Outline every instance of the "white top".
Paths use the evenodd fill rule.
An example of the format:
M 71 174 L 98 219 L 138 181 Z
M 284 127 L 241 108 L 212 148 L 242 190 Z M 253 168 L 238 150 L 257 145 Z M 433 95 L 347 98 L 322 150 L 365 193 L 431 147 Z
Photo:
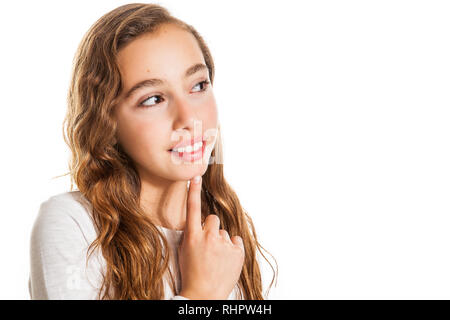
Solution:
M 30 265 L 29 290 L 31 299 L 59 299 L 96 299 L 101 283 L 106 264 L 98 248 L 93 253 L 86 266 L 86 253 L 89 246 L 97 236 L 91 213 L 91 205 L 79 191 L 70 191 L 53 196 L 41 204 L 38 215 L 33 225 L 30 242 Z M 165 300 L 188 300 L 188 298 L 179 295 L 181 281 L 178 263 L 177 247 L 181 240 L 184 230 L 173 230 L 158 226 L 166 236 L 175 261 L 169 265 L 175 280 L 177 294 L 174 295 L 169 285 L 169 277 L 168 272 L 165 279 Z M 239 288 L 237 284 L 227 299 L 232 300 L 238 299 Z

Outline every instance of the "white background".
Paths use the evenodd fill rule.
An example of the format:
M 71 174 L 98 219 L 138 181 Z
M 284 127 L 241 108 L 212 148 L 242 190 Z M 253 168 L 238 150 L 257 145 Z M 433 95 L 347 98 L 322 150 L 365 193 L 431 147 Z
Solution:
M 174 15 L 193 25 L 205 38 L 215 59 L 216 75 L 214 86 L 223 135 L 225 175 L 255 223 L 260 242 L 278 260 L 279 280 L 268 297 L 272 299 L 450 299 L 450 124 L 450 4 L 446 1 L 158 1 Z M 29 247 L 30 232 L 40 204 L 52 195 L 70 190 L 69 177 L 50 179 L 66 172 L 69 153 L 62 137 L 62 122 L 66 108 L 66 97 L 72 59 L 81 37 L 100 16 L 127 1 L 50 1 L 0 2 L 0 74 L 1 106 L 0 110 L 1 174 L 0 191 L 2 206 L 0 284 L 0 299 L 28 299 Z M 271 279 L 271 270 L 265 266 L 265 289 Z

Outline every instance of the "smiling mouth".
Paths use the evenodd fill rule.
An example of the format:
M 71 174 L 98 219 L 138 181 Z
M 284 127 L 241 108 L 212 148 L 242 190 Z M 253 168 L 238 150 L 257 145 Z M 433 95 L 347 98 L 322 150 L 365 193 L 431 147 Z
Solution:
M 171 154 L 183 160 L 188 161 L 194 161 L 202 158 L 205 149 L 206 143 L 204 140 L 196 146 L 194 143 L 194 146 L 187 146 L 183 148 L 175 149 L 171 149 L 167 151 L 171 153 Z

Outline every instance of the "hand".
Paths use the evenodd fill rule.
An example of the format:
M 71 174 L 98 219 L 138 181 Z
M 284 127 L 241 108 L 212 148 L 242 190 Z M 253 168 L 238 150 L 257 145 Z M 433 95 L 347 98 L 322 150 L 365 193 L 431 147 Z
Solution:
M 190 299 L 202 300 L 211 299 L 215 299 L 226 300 L 238 281 L 242 270 L 245 254 L 242 238 L 239 236 L 230 237 L 226 231 L 220 228 L 220 220 L 216 214 L 208 214 L 202 229 L 201 220 L 201 176 L 198 184 L 194 183 L 194 179 L 191 180 L 188 193 L 187 204 L 186 226 L 181 244 L 178 248 L 178 253 L 182 287 L 180 295 Z

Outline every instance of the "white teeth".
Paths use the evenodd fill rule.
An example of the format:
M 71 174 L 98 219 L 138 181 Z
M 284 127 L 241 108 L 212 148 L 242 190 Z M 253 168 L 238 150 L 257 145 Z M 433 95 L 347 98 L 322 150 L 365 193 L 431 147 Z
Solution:
M 203 144 L 203 142 L 201 141 L 196 143 L 193 146 L 191 145 L 185 147 L 181 147 L 176 149 L 173 149 L 173 151 L 181 153 L 186 152 L 190 153 L 190 152 L 194 151 L 194 152 L 201 148 Z
M 196 151 L 202 147 L 203 144 L 204 143 L 200 141 L 200 142 L 195 143 L 193 149 L 193 151 Z

